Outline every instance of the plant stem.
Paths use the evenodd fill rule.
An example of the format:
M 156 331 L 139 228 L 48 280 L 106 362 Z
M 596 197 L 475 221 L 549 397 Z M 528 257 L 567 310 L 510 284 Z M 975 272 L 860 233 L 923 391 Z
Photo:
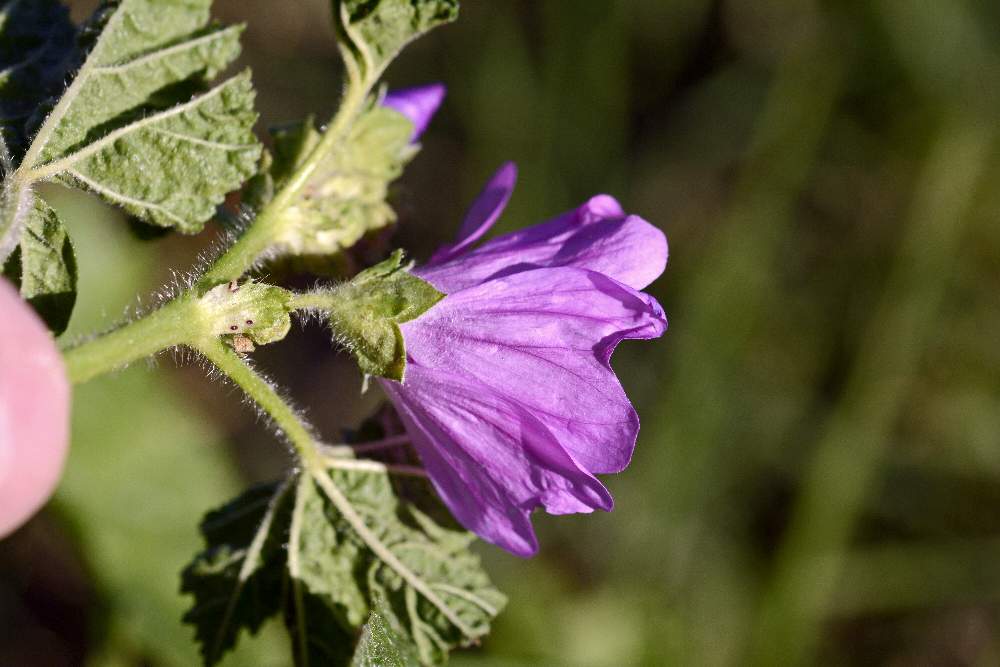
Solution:
M 302 463 L 308 470 L 324 470 L 323 458 L 316 446 L 316 439 L 297 413 L 277 392 L 274 387 L 249 366 L 242 357 L 216 337 L 210 337 L 194 342 L 193 347 L 202 354 L 213 364 L 236 384 L 263 410 L 267 413 L 297 452 Z
M 316 309 L 323 310 L 329 310 L 330 306 L 331 298 L 336 288 L 332 290 L 328 289 L 293 294 L 290 301 L 291 307 L 297 310 L 312 310 Z
M 330 477 L 326 469 L 327 464 L 316 444 L 316 440 L 292 408 L 277 393 L 271 385 L 246 364 L 242 358 L 217 338 L 211 337 L 197 342 L 194 347 L 245 391 L 273 420 L 296 450 L 305 470 L 302 480 L 312 479 L 316 482 L 355 532 L 377 556 L 431 603 L 454 625 L 468 637 L 476 637 L 482 634 L 469 626 L 421 579 L 394 554 L 367 525 L 348 498 Z M 289 567 L 294 576 L 298 570 L 297 537 L 301 530 L 301 492 L 293 514 L 292 539 L 289 556 Z M 302 613 L 301 603 L 296 601 L 297 612 Z
M 154 355 L 161 350 L 186 343 L 191 334 L 193 300 L 187 297 L 180 297 L 143 317 L 63 352 L 68 375 L 72 383 L 79 384 L 105 373 L 121 368 L 139 359 Z
M 305 607 L 302 589 L 301 570 L 299 557 L 302 528 L 302 520 L 306 495 L 303 491 L 303 486 L 312 482 L 308 474 L 300 477 L 294 505 L 289 533 L 288 556 L 288 569 L 291 576 L 291 582 L 293 589 L 293 596 L 294 612 L 297 619 L 297 643 L 300 659 L 304 665 L 308 662 L 308 639 L 305 622 Z
M 267 204 L 247 230 L 228 251 L 217 260 L 198 281 L 196 289 L 205 290 L 227 281 L 237 279 L 249 270 L 274 244 L 282 230 L 283 215 L 299 196 L 320 164 L 343 137 L 367 96 L 371 83 L 349 87 L 341 106 L 322 138 L 305 161 L 271 201 Z
M 194 301 L 195 295 L 200 295 L 217 285 L 239 278 L 272 247 L 280 233 L 284 213 L 296 200 L 321 162 L 343 137 L 367 96 L 372 82 L 368 81 L 350 86 L 341 106 L 319 144 L 271 202 L 265 207 L 240 239 L 210 267 L 193 288 L 156 311 L 67 350 L 64 354 L 72 383 L 79 383 L 124 366 L 140 358 L 153 355 L 166 348 L 196 340 L 201 332 L 192 332 L 193 324 L 185 321 L 191 314 L 188 308 Z M 207 357 L 209 352 L 196 345 Z

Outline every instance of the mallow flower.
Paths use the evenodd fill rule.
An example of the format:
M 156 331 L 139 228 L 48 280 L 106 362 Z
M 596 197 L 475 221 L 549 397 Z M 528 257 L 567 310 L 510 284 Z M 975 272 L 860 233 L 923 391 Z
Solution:
M 668 326 L 659 303 L 641 290 L 663 272 L 668 255 L 664 233 L 639 217 L 626 214 L 615 199 L 603 194 L 549 221 L 475 245 L 500 216 L 510 197 L 516 180 L 516 167 L 509 163 L 499 169 L 470 208 L 455 242 L 442 248 L 413 272 L 446 296 L 420 315 L 400 325 L 407 355 L 403 382 L 381 379 L 436 490 L 457 519 L 477 535 L 522 557 L 534 554 L 539 547 L 529 517 L 539 506 L 552 515 L 612 509 L 612 497 L 595 475 L 620 472 L 629 465 L 639 428 L 638 417 L 610 365 L 611 354 L 622 339 L 656 339 Z
M 658 338 L 667 326 L 658 302 L 640 291 L 663 272 L 667 257 L 666 239 L 660 231 L 637 216 L 627 215 L 613 197 L 600 195 L 550 221 L 478 244 L 506 207 L 516 181 L 516 166 L 507 163 L 491 178 L 466 215 L 456 241 L 439 249 L 426 264 L 405 273 L 398 255 L 330 293 L 326 308 L 337 339 L 351 349 L 364 372 L 378 376 L 442 500 L 464 526 L 491 542 L 523 557 L 536 553 L 538 546 L 529 515 L 539 507 L 554 515 L 612 509 L 612 497 L 595 475 L 619 472 L 628 466 L 638 433 L 639 419 L 610 366 L 612 352 L 621 340 Z M 382 103 L 407 117 L 414 126 L 411 142 L 417 140 L 443 99 L 444 87 L 437 84 L 387 93 Z

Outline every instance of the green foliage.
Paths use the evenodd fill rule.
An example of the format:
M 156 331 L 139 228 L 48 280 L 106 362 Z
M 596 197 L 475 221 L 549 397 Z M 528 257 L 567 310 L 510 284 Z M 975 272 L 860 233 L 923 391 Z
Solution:
M 284 611 L 284 622 L 290 637 L 293 660 L 296 667 L 320 667 L 346 665 L 351 658 L 352 648 L 357 639 L 353 632 L 348 632 L 337 619 L 333 611 L 321 597 L 307 593 L 297 579 L 291 579 L 288 583 L 289 592 Z
M 247 74 L 239 75 L 206 92 L 199 91 L 239 54 L 239 28 L 208 27 L 210 0 L 166 4 L 149 0 L 123 0 L 104 4 L 83 32 L 82 39 L 93 43 L 73 81 L 37 133 L 17 173 L 26 182 L 52 178 L 90 190 L 147 222 L 188 232 L 199 231 L 228 191 L 235 189 L 254 172 L 260 148 L 252 133 L 254 93 Z
M 378 541 L 377 545 L 357 532 L 350 518 L 310 483 L 304 487 L 303 525 L 312 529 L 303 532 L 300 553 L 300 577 L 311 593 L 324 597 L 352 627 L 358 627 L 367 618 L 374 600 L 386 600 L 386 609 L 401 620 L 400 624 L 415 644 L 423 663 L 437 664 L 445 659 L 449 650 L 487 634 L 490 622 L 505 604 L 505 597 L 494 587 L 480 565 L 479 558 L 468 550 L 474 538 L 469 533 L 442 528 L 409 503 L 401 502 L 395 494 L 387 474 L 333 468 L 330 472 L 331 481 L 344 495 Z M 409 580 L 382 550 L 394 556 L 417 579 Z M 436 593 L 438 600 L 430 600 L 415 589 L 417 581 Z
M 238 55 L 240 27 L 224 28 L 208 25 L 210 0 L 170 3 L 147 0 L 106 1 L 78 36 L 62 6 L 52 1 L 9 0 L 0 10 L 0 107 L 4 184 L 0 206 L 0 260 L 7 260 L 20 244 L 19 255 L 5 265 L 56 334 L 65 328 L 75 299 L 72 248 L 57 218 L 47 205 L 37 201 L 31 186 L 38 181 L 53 179 L 89 190 L 146 222 L 187 232 L 198 232 L 228 191 L 238 188 L 254 171 L 260 148 L 252 133 L 254 93 L 247 73 L 237 76 L 206 92 L 205 85 Z M 55 101 L 67 71 L 79 61 L 78 44 L 86 55 L 67 90 Z
M 456 20 L 458 12 L 458 0 L 332 0 L 334 21 L 347 52 L 361 71 L 363 77 L 375 79 L 407 44 L 435 27 Z
M 392 109 L 372 105 L 353 123 L 341 142 L 323 157 L 296 200 L 281 213 L 281 232 L 275 243 L 278 252 L 297 255 L 328 255 L 352 246 L 367 232 L 389 225 L 397 218 L 386 200 L 389 184 L 400 176 L 404 166 L 418 153 L 419 147 L 409 141 L 414 127 L 408 118 Z M 311 119 L 273 130 L 274 154 L 264 158 L 262 174 L 256 178 L 249 189 L 248 203 L 260 209 L 287 181 L 310 155 L 322 136 Z
M 8 259 L 3 272 L 19 289 L 21 294 L 32 306 L 56 335 L 62 333 L 68 324 L 77 297 L 77 268 L 74 249 L 67 232 L 56 212 L 43 199 L 35 198 L 31 209 L 25 213 L 25 221 L 20 244 Z
M 282 611 L 298 665 L 348 664 L 359 629 L 368 621 L 364 634 L 368 637 L 355 656 L 355 665 L 383 654 L 397 656 L 401 664 L 436 664 L 443 662 L 451 648 L 464 645 L 487 633 L 491 621 L 505 603 L 505 597 L 494 588 L 469 547 L 474 538 L 470 534 L 440 527 L 413 506 L 396 498 L 387 471 L 341 469 L 333 462 L 328 481 L 346 505 L 338 504 L 308 476 L 282 484 L 252 490 L 220 509 L 209 513 L 201 526 L 207 547 L 184 572 L 183 590 L 194 595 L 196 601 L 184 620 L 195 625 L 206 665 L 212 665 L 235 644 L 240 628 L 256 631 L 267 618 Z
M 205 665 L 214 665 L 235 645 L 241 628 L 255 634 L 266 620 L 280 611 L 283 592 L 286 554 L 283 547 L 291 505 L 288 485 L 272 484 L 251 489 L 222 507 L 208 513 L 199 528 L 207 546 L 182 573 L 182 591 L 195 596 L 194 606 L 184 615 L 184 621 L 195 626 L 197 638 Z
M 180 397 L 166 377 L 139 366 L 74 388 L 73 444 L 57 497 L 59 512 L 80 538 L 80 553 L 88 566 L 88 584 L 96 587 L 111 616 L 104 617 L 101 609 L 92 609 L 90 618 L 107 633 L 105 651 L 123 656 L 121 664 L 153 664 L 165 667 L 189 667 L 198 660 L 189 629 L 180 622 L 186 601 L 178 592 L 177 572 L 197 548 L 197 536 L 191 525 L 191 517 L 240 488 L 237 472 L 221 446 L 224 436 L 209 424 L 192 418 L 192 403 Z M 238 651 L 237 665 L 277 665 L 278 645 L 255 641 L 251 651 Z M 92 304 L 92 310 L 108 306 L 106 301 Z M 128 419 L 109 418 L 115 415 L 128 415 Z
M 403 263 L 403 253 L 397 250 L 389 259 L 359 274 L 350 282 L 332 291 L 318 294 L 321 309 L 328 313 L 335 338 L 350 350 L 365 374 L 402 381 L 405 372 L 406 358 L 404 342 L 399 325 L 417 317 L 445 297 L 425 281 L 413 275 Z
M 12 158 L 18 159 L 26 148 L 29 119 L 34 120 L 40 107 L 49 98 L 57 94 L 63 85 L 64 77 L 75 56 L 76 32 L 66 8 L 57 0 L 10 0 L 0 8 L 0 133 Z
M 420 663 L 414 646 L 404 635 L 392 613 L 383 600 L 377 600 L 364 627 L 350 667 L 414 667 Z

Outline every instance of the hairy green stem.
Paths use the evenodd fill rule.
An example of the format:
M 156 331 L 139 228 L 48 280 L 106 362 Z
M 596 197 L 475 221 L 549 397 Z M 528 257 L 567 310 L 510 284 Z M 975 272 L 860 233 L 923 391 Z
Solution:
M 122 368 L 137 360 L 154 355 L 162 350 L 186 343 L 190 339 L 194 302 L 190 297 L 181 297 L 136 320 L 83 343 L 64 350 L 63 355 L 70 381 L 75 384 L 82 383 L 100 375 Z
M 194 347 L 231 379 L 260 407 L 266 411 L 296 450 L 304 468 L 302 481 L 313 479 L 356 533 L 375 554 L 435 607 L 469 638 L 483 634 L 468 625 L 419 577 L 403 563 L 366 523 L 349 499 L 330 477 L 327 468 L 332 462 L 323 456 L 314 437 L 293 409 L 264 378 L 259 375 L 234 351 L 215 337 L 196 342 Z M 299 571 L 298 551 L 295 547 L 301 527 L 301 492 L 293 516 L 292 535 L 289 556 L 289 568 L 294 576 Z M 373 472 L 385 472 L 380 468 L 364 468 Z M 301 603 L 296 599 L 297 612 L 301 614 Z M 408 470 L 408 474 L 416 474 L 416 469 Z M 345 461 L 334 463 L 341 468 Z
M 270 203 L 265 207 L 240 239 L 210 267 L 193 288 L 158 310 L 66 350 L 64 354 L 72 383 L 80 383 L 166 349 L 198 338 L 203 332 L 191 331 L 195 324 L 183 322 L 191 313 L 189 307 L 194 303 L 196 294 L 202 294 L 217 285 L 240 278 L 271 248 L 281 231 L 282 214 L 292 205 L 324 158 L 343 137 L 368 95 L 372 81 L 350 86 L 340 108 L 320 142 L 303 164 Z
M 291 307 L 297 310 L 328 310 L 330 306 L 331 295 L 336 289 L 331 290 L 319 290 L 293 294 L 290 301 Z
M 192 346 L 243 390 L 260 408 L 266 412 L 297 452 L 302 463 L 308 470 L 324 470 L 323 458 L 316 446 L 316 439 L 293 408 L 278 394 L 274 387 L 250 367 L 242 357 L 216 337 L 209 337 L 196 342 Z

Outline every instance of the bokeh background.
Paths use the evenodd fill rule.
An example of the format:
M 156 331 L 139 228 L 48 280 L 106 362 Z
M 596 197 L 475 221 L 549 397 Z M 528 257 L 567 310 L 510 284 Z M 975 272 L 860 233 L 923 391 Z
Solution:
M 543 551 L 527 562 L 485 546 L 480 551 L 511 603 L 482 647 L 453 656 L 458 666 L 779 665 L 1000 665 L 1000 94 L 1000 5 L 992 0 L 623 0 L 465 0 L 461 19 L 412 46 L 387 74 L 392 86 L 443 80 L 450 96 L 394 195 L 401 220 L 392 239 L 421 259 L 454 233 L 466 205 L 492 170 L 507 158 L 519 162 L 522 178 L 499 231 L 535 223 L 605 191 L 668 233 L 672 255 L 666 274 L 651 288 L 671 318 L 671 329 L 659 342 L 622 344 L 613 362 L 643 419 L 632 468 L 607 480 L 618 502 L 613 514 L 537 519 Z M 197 518 L 248 482 L 275 476 L 287 463 L 285 452 L 231 388 L 206 381 L 200 368 L 165 357 L 76 389 L 72 455 L 59 495 L 41 515 L 0 545 L 0 665 L 188 666 L 197 663 L 191 629 L 180 624 L 179 570 L 198 546 Z M 259 89 L 260 127 L 333 111 L 340 91 L 338 60 L 324 0 L 216 0 L 219 19 L 248 22 L 244 58 Z M 53 189 L 47 193 L 69 219 L 80 258 L 82 291 L 68 337 L 106 326 L 192 264 L 216 233 L 138 241 L 117 214 L 86 198 Z M 378 395 L 363 395 L 352 363 L 331 351 L 326 333 L 314 327 L 254 355 L 332 439 L 378 408 Z M 225 664 L 259 666 L 286 665 L 287 651 L 278 628 L 267 628 Z M 80 19 L 95 3 L 69 2 Z

